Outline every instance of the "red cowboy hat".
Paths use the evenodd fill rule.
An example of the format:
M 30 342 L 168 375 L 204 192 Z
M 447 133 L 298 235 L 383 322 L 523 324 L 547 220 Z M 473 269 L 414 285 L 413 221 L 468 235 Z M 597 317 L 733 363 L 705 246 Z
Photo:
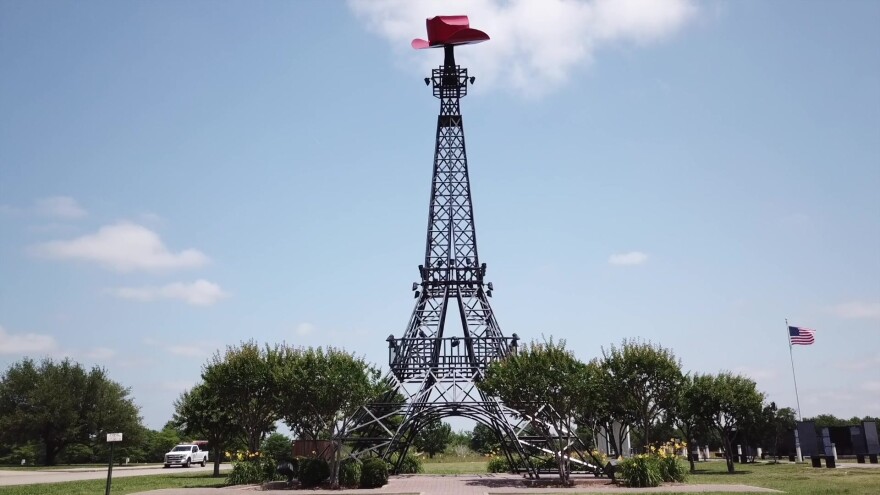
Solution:
M 428 40 L 420 39 L 414 39 L 411 44 L 414 49 L 422 49 L 448 45 L 471 44 L 489 40 L 489 36 L 483 32 L 469 27 L 469 21 L 467 16 L 463 15 L 456 16 L 437 16 L 426 20 L 428 36 Z

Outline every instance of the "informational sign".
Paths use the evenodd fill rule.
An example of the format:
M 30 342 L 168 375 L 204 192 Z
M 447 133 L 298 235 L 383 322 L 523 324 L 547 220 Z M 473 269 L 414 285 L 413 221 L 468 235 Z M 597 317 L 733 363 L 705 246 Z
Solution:
M 108 433 L 107 436 L 107 442 L 121 442 L 123 439 L 123 434 L 121 433 Z

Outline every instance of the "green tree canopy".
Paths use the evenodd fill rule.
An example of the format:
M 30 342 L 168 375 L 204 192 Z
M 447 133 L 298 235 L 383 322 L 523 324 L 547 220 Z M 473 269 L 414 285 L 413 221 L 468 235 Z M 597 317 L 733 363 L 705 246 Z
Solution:
M 694 377 L 689 374 L 683 377 L 677 398 L 672 408 L 668 412 L 674 419 L 677 426 L 682 433 L 689 452 L 697 445 L 697 438 L 704 436 L 712 426 L 696 396 L 698 392 L 694 385 Z M 690 472 L 695 472 L 695 466 L 693 458 L 689 455 Z
M 96 367 L 87 372 L 80 364 L 65 359 L 58 363 L 46 358 L 38 364 L 28 357 L 8 367 L 0 379 L 0 441 L 11 444 L 39 443 L 42 448 L 44 463 L 54 465 L 60 452 L 69 446 L 80 444 L 86 446 L 104 441 L 106 433 L 123 432 L 123 448 L 140 443 L 143 429 L 138 408 L 129 396 L 130 390 L 107 378 L 106 370 Z
M 360 358 L 339 349 L 308 348 L 308 349 L 287 349 L 279 376 L 282 390 L 280 410 L 282 418 L 291 430 L 313 439 L 330 438 L 336 433 L 337 422 L 349 417 L 364 404 L 380 395 L 382 389 L 379 380 L 379 371 Z
M 244 431 L 238 419 L 237 413 L 232 411 L 222 396 L 222 392 L 213 388 L 213 384 L 201 383 L 181 395 L 175 402 L 175 411 L 172 424 L 186 435 L 197 437 L 208 441 L 211 448 L 211 456 L 214 462 L 213 477 L 220 477 L 220 464 L 224 450 L 229 443 L 236 437 L 241 438 Z M 174 430 L 166 426 L 167 437 L 173 438 Z
M 778 408 L 775 402 L 772 402 L 764 407 L 757 423 L 754 429 L 759 441 L 767 448 L 775 461 L 778 454 L 778 448 L 784 437 L 791 434 L 795 427 L 796 423 L 796 412 L 790 407 Z
M 417 434 L 414 440 L 415 447 L 420 451 L 428 453 L 429 458 L 434 458 L 435 454 L 443 452 L 449 444 L 452 438 L 452 433 L 451 426 L 438 419 L 433 419 L 426 424 Z
M 607 390 L 613 393 L 610 402 L 616 404 L 620 413 L 616 420 L 628 426 L 640 427 L 645 447 L 651 443 L 651 428 L 676 404 L 682 379 L 681 364 L 672 351 L 649 342 L 641 342 L 633 340 L 624 340 L 619 347 L 612 345 L 608 351 L 603 351 L 602 366 L 610 376 Z
M 261 449 L 262 453 L 267 456 L 276 461 L 286 460 L 292 458 L 292 442 L 290 438 L 283 434 L 276 432 L 272 432 L 263 442 Z
M 733 456 L 737 454 L 733 447 L 734 436 L 738 430 L 747 429 L 756 422 L 762 411 L 764 396 L 757 388 L 753 380 L 726 372 L 715 375 L 694 375 L 692 391 L 689 397 L 690 403 L 689 407 L 698 412 L 699 417 L 719 433 L 727 456 L 728 472 L 734 472 Z
M 555 343 L 551 340 L 544 343 L 534 342 L 520 348 L 517 352 L 491 364 L 487 370 L 484 380 L 478 383 L 478 387 L 486 394 L 499 398 L 506 404 L 516 410 L 530 422 L 530 426 L 543 438 L 551 451 L 555 452 L 561 478 L 565 483 L 568 479 L 568 455 L 572 439 L 575 435 L 574 419 L 579 410 L 589 407 L 590 401 L 597 394 L 595 377 L 590 374 L 591 368 L 578 360 L 565 347 L 565 341 Z
M 379 370 L 354 355 L 335 348 L 285 349 L 280 359 L 282 363 L 279 370 L 280 389 L 280 415 L 291 430 L 311 439 L 336 438 L 349 427 L 348 422 L 357 410 L 366 403 L 379 397 L 385 390 L 386 384 L 380 382 Z M 335 441 L 334 446 L 336 461 L 333 465 L 331 478 L 334 484 L 338 478 L 338 457 L 341 446 Z
M 176 426 L 166 423 L 162 430 L 151 432 L 148 436 L 148 440 L 145 445 L 145 455 L 147 462 L 161 462 L 165 454 L 174 446 L 182 442 L 182 438 Z
M 258 451 L 263 440 L 269 432 L 274 431 L 276 421 L 280 419 L 279 408 L 279 399 L 281 388 L 278 382 L 279 359 L 284 350 L 277 346 L 273 348 L 268 346 L 261 348 L 255 341 L 247 341 L 238 346 L 229 346 L 224 353 L 216 352 L 203 369 L 202 378 L 206 387 L 205 392 L 217 401 L 216 408 L 231 416 L 231 421 L 240 427 L 249 451 Z
M 500 451 L 501 445 L 498 436 L 490 427 L 478 422 L 475 426 L 470 439 L 470 448 L 473 450 L 482 454 L 487 454 Z

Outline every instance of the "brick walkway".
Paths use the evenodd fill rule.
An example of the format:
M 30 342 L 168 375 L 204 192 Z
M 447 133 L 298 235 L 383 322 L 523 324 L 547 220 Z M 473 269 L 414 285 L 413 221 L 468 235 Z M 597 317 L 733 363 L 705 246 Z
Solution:
M 738 485 L 710 485 L 674 484 L 653 488 L 635 489 L 618 487 L 604 482 L 570 488 L 530 488 L 523 485 L 521 476 L 500 474 L 488 474 L 484 475 L 425 475 L 393 476 L 383 488 L 333 491 L 325 490 L 261 490 L 256 486 L 243 486 L 223 488 L 204 488 L 168 489 L 143 492 L 134 495 L 233 495 L 236 493 L 257 491 L 268 494 L 305 495 L 327 495 L 331 494 L 346 495 L 391 494 L 451 495 L 522 494 L 540 493 L 589 494 L 603 493 L 622 494 L 630 493 L 711 492 L 767 493 L 782 493 L 771 489 Z

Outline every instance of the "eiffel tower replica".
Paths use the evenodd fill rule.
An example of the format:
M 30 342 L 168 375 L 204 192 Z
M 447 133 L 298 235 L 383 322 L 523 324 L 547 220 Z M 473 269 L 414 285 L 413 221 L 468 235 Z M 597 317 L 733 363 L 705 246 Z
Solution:
M 442 47 L 445 61 L 425 81 L 440 101 L 437 128 L 424 265 L 418 265 L 420 280 L 412 285 L 417 303 L 401 338 L 388 337 L 390 371 L 385 379 L 390 391 L 381 401 L 365 405 L 350 421 L 351 427 L 344 431 L 340 438 L 353 446 L 352 456 L 378 455 L 390 461 L 397 452 L 395 471 L 399 468 L 416 434 L 429 422 L 449 416 L 465 417 L 487 426 L 495 432 L 509 461 L 533 478 L 538 474 L 529 460 L 532 455 L 553 453 L 541 445 L 538 437 L 529 435 L 528 421 L 494 397 L 487 396 L 476 386 L 491 363 L 516 351 L 518 337 L 503 335 L 489 303 L 494 284 L 485 281 L 486 264 L 481 262 L 478 254 L 460 101 L 475 79 L 455 63 L 454 50 L 456 46 L 481 42 L 490 39 L 484 32 L 469 28 L 467 16 L 440 16 L 427 20 L 429 40 L 414 39 L 412 45 L 415 49 Z M 460 328 L 461 334 L 449 335 Z

